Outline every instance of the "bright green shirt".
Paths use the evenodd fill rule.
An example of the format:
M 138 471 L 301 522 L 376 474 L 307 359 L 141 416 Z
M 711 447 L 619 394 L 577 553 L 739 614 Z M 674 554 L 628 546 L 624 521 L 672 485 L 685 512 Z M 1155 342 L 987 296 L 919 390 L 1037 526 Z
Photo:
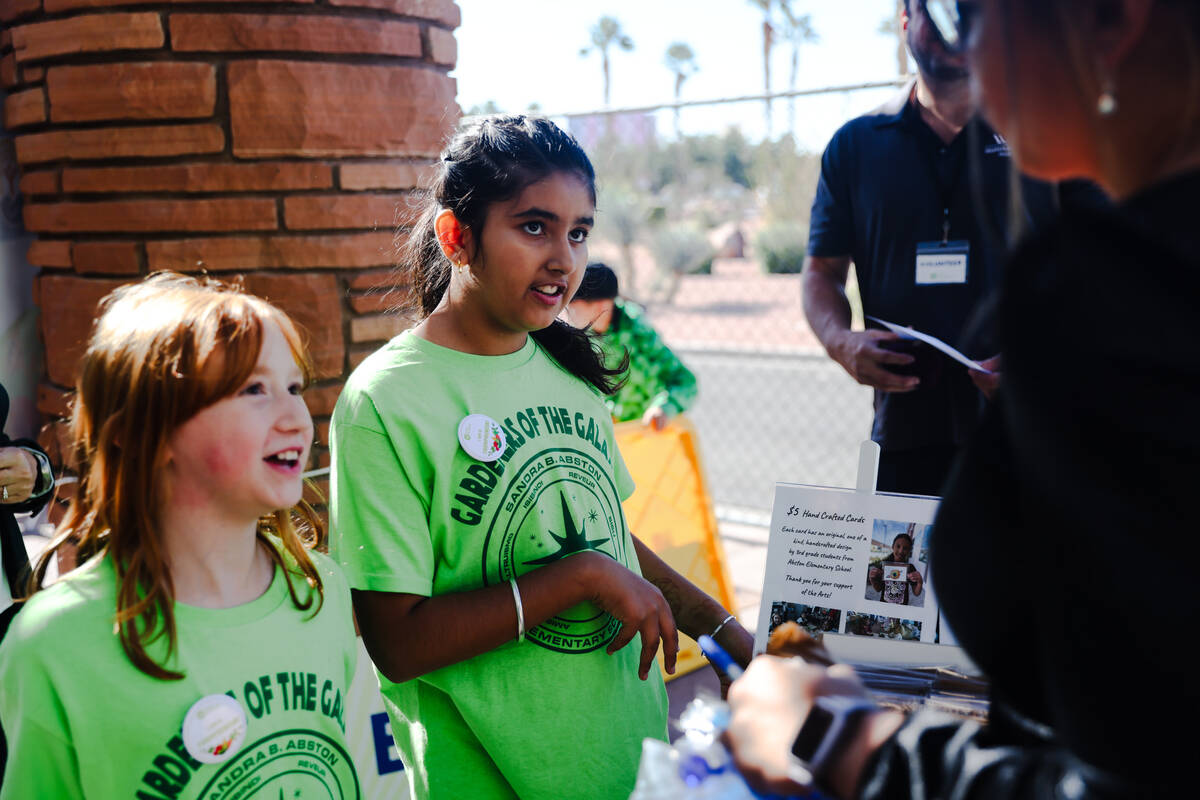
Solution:
M 607 398 L 606 402 L 614 419 L 624 421 L 640 419 L 649 408 L 663 408 L 671 417 L 690 409 L 697 396 L 697 382 L 695 376 L 663 342 L 657 333 L 644 319 L 644 311 L 634 304 L 616 298 L 610 328 L 598 337 L 606 355 L 606 363 L 613 368 L 617 367 L 625 354 L 629 353 L 629 369 L 623 386 Z
M 355 589 L 435 596 L 490 586 L 588 548 L 603 553 L 641 574 L 620 502 L 632 492 L 632 481 L 616 447 L 611 420 L 597 391 L 559 366 L 531 337 L 520 351 L 492 358 L 453 351 L 405 332 L 364 361 L 347 382 L 331 423 L 333 474 L 331 486 L 332 550 Z M 526 641 L 508 645 L 398 685 L 379 675 L 395 738 L 418 798 L 627 798 L 633 788 L 643 738 L 666 736 L 666 696 L 657 669 L 646 682 L 637 679 L 640 639 L 611 656 L 604 652 L 620 623 L 591 604 L 581 604 L 528 631 Z M 508 449 L 490 465 L 468 455 L 458 442 L 459 421 L 470 414 L 486 414 L 505 428 Z
M 113 629 L 117 578 L 109 558 L 91 562 L 34 596 L 17 615 L 0 649 L 0 721 L 8 738 L 9 754 L 0 797 L 6 800 L 95 798 L 141 800 L 266 800 L 306 796 L 353 800 L 360 798 L 359 783 L 345 743 L 344 696 L 355 671 L 357 655 L 348 588 L 340 572 L 327 557 L 312 554 L 324 584 L 325 602 L 317 615 L 295 608 L 279 568 L 265 594 L 252 602 L 223 610 L 175 604 L 179 647 L 167 666 L 184 671 L 184 680 L 157 680 L 138 670 L 127 658 Z M 180 730 L 188 709 L 198 700 L 212 694 L 229 694 L 243 706 L 248 725 L 244 743 L 222 764 L 201 764 L 186 752 Z M 146 650 L 161 663 L 166 641 L 161 637 Z M 303 575 L 291 578 L 301 599 L 309 591 Z

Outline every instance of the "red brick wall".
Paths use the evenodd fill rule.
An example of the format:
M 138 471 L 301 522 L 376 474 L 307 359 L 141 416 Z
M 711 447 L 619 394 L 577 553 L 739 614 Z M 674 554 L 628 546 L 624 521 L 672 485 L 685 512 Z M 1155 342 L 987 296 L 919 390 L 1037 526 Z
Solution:
M 319 430 L 314 464 L 327 465 L 327 420 L 345 375 L 368 353 L 401 328 L 398 318 L 385 314 L 392 253 L 412 210 L 410 192 L 421 180 L 459 114 L 452 78 L 459 11 L 453 0 L 189 0 L 180 12 L 181 0 L 0 0 L 0 79 L 5 89 L 4 126 L 14 134 L 27 229 L 38 236 L 27 257 L 42 270 L 35 288 L 47 356 L 38 406 L 50 422 L 43 439 L 55 449 L 79 357 L 98 299 L 117 285 L 160 268 L 243 277 L 248 288 L 285 308 L 308 330 L 320 380 L 308 399 Z

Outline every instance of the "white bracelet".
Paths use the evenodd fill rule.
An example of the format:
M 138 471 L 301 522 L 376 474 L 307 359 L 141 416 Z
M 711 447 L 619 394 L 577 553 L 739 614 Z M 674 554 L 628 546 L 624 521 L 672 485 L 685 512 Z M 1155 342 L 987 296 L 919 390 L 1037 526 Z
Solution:
M 510 582 L 515 604 L 517 619 L 517 629 L 518 633 L 517 638 L 518 643 L 523 642 L 525 638 L 525 625 L 521 595 L 515 578 L 510 578 Z
M 710 638 L 715 638 L 719 631 L 730 621 L 735 619 L 735 614 L 730 614 L 709 634 Z

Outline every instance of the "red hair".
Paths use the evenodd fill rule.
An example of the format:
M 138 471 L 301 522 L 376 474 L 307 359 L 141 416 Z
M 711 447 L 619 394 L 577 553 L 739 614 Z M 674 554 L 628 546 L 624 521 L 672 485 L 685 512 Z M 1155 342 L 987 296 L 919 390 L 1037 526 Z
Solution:
M 257 365 L 266 324 L 279 325 L 307 382 L 313 373 L 301 335 L 288 316 L 270 304 L 221 281 L 157 272 L 139 283 L 118 288 L 102 300 L 78 379 L 71 423 L 75 460 L 80 466 L 80 487 L 53 541 L 40 558 L 33 573 L 31 594 L 41 586 L 50 560 L 63 545 L 76 544 L 81 559 L 111 556 L 118 582 L 114 628 L 129 659 L 141 671 L 159 679 L 181 679 L 182 673 L 166 668 L 177 643 L 173 584 L 155 519 L 157 509 L 171 500 L 163 479 L 167 441 L 174 431 L 198 412 L 237 391 Z M 323 585 L 305 547 L 320 545 L 324 530 L 312 508 L 303 502 L 295 508 L 277 510 L 259 520 L 257 536 L 284 574 L 295 607 L 317 613 L 323 601 Z M 147 654 L 146 645 L 164 633 L 168 644 L 162 664 Z M 292 581 L 302 574 L 310 588 L 302 601 Z M 274 539 L 281 543 L 292 564 L 287 564 Z

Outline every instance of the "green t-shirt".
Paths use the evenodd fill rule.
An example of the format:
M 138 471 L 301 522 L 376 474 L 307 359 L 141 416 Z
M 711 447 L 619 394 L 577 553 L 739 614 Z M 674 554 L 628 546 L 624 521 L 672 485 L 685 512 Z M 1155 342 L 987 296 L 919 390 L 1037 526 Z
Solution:
M 447 349 L 406 332 L 372 355 L 349 377 L 332 422 L 331 548 L 355 589 L 434 596 L 493 585 L 584 549 L 598 550 L 641 574 L 620 503 L 634 488 L 615 444 L 612 422 L 597 391 L 559 366 L 531 337 L 520 351 L 504 356 L 478 356 Z M 610 657 L 604 650 L 620 627 L 616 620 L 589 603 L 568 610 L 496 650 L 397 685 L 379 675 L 395 738 L 418 798 L 567 797 L 626 798 L 632 790 L 644 737 L 666 738 L 666 696 L 658 670 L 645 683 L 637 678 L 640 639 Z M 470 414 L 485 414 L 504 427 L 508 447 L 491 465 L 467 455 L 457 439 L 460 421 Z
M 340 570 L 326 556 L 312 554 L 324 584 L 325 602 L 318 615 L 295 608 L 279 568 L 265 594 L 252 602 L 223 610 L 175 604 L 179 646 L 168 666 L 185 672 L 184 680 L 160 681 L 138 670 L 127 658 L 113 629 L 117 577 L 108 557 L 92 562 L 35 595 L 17 615 L 0 649 L 0 718 L 11 748 L 0 794 L 2 800 L 98 798 L 140 800 L 275 800 L 279 797 L 316 797 L 355 800 L 361 796 L 358 779 L 345 743 L 343 699 L 355 671 L 357 655 L 348 588 Z M 203 765 L 188 754 L 180 729 L 190 707 L 205 696 L 228 693 L 243 706 L 247 723 L 246 739 L 225 762 Z M 160 664 L 166 640 L 162 636 L 146 649 Z M 291 578 L 301 599 L 310 591 L 302 575 Z

